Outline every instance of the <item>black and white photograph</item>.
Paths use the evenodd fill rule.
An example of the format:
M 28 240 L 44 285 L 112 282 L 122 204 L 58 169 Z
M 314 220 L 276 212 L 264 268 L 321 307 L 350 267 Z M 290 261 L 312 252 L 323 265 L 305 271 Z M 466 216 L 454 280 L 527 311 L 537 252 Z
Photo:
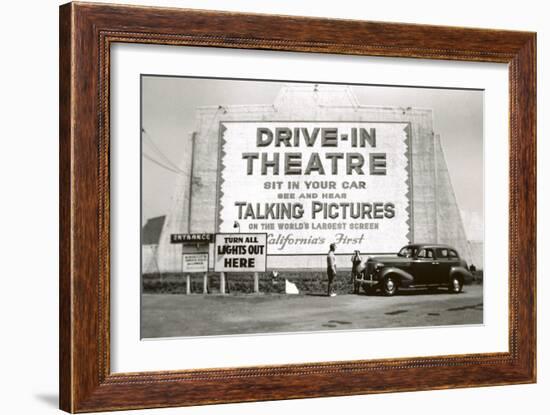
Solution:
M 141 76 L 141 337 L 145 339 L 183 337 L 402 328 L 483 324 L 483 230 L 484 90 L 477 89 L 317 83 L 309 82 L 164 76 L 153 74 Z

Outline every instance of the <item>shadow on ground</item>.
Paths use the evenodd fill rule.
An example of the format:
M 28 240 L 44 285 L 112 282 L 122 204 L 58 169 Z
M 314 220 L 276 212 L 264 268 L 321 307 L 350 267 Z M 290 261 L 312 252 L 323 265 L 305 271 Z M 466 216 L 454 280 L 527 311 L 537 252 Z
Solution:
M 46 404 L 47 406 L 57 408 L 59 407 L 59 398 L 57 394 L 51 393 L 38 393 L 34 395 L 38 400 Z

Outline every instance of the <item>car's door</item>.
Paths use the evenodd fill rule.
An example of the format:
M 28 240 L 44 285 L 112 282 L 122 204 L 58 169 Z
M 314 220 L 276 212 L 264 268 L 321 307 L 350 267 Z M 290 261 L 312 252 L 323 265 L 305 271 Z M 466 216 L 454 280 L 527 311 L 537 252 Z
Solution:
M 449 257 L 450 250 L 447 248 L 438 248 L 435 250 L 436 260 L 436 266 L 437 282 L 440 284 L 446 284 L 448 281 L 449 274 L 452 263 L 451 259 Z
M 416 285 L 433 284 L 436 279 L 434 266 L 433 262 L 435 261 L 434 252 L 432 248 L 420 248 L 413 262 L 413 275 L 415 280 L 414 284 Z

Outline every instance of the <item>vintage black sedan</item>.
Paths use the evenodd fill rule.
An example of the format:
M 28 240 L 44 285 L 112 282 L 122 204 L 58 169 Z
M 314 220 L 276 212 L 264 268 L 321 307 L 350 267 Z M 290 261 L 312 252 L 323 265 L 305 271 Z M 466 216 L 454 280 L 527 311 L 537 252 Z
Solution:
M 448 245 L 434 244 L 412 244 L 403 247 L 395 256 L 389 256 L 371 257 L 364 263 L 354 269 L 354 281 L 356 293 L 361 287 L 366 291 L 373 289 L 380 289 L 385 295 L 390 296 L 395 295 L 400 288 L 433 288 L 446 287 L 452 293 L 461 293 L 464 283 L 473 279 L 466 262 L 460 257 L 456 249 Z

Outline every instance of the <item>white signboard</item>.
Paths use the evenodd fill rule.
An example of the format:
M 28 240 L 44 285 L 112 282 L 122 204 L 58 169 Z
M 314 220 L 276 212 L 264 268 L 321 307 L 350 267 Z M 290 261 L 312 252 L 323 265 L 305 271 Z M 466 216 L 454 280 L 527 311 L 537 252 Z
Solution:
M 411 160 L 408 123 L 370 122 L 222 122 L 221 136 L 218 223 L 220 233 L 232 230 L 236 221 L 243 232 L 267 232 L 270 255 L 326 254 L 329 243 L 336 242 L 340 253 L 352 252 L 357 249 L 365 253 L 378 253 L 395 252 L 411 240 L 410 185 Z
M 216 272 L 266 272 L 266 254 L 267 248 L 266 241 L 268 236 L 264 233 L 250 233 L 246 234 L 227 233 L 225 234 L 216 234 L 214 252 L 214 268 Z
M 185 273 L 203 273 L 208 271 L 208 253 L 182 253 L 182 271 Z

